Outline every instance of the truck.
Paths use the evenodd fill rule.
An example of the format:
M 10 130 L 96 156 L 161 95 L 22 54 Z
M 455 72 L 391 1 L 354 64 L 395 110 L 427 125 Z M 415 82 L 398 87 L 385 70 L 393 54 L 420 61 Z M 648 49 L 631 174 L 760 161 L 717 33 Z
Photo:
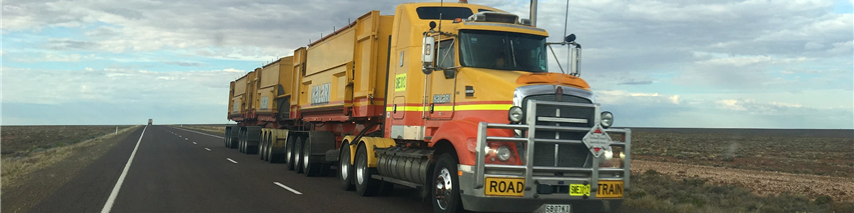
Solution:
M 609 212 L 617 209 L 630 188 L 630 129 L 611 128 L 615 117 L 595 102 L 592 88 L 580 76 L 580 47 L 574 35 L 562 36 L 560 42 L 548 42 L 548 31 L 536 27 L 536 0 L 531 2 L 532 16 L 528 19 L 491 7 L 466 3 L 407 3 L 398 5 L 393 15 L 380 15 L 379 11 L 367 12 L 348 25 L 295 50 L 291 56 L 284 57 L 263 66 L 230 83 L 227 118 L 238 124 L 226 126 L 224 146 L 248 154 L 257 154 L 261 160 L 273 163 L 284 163 L 284 167 L 309 177 L 336 175 L 342 190 L 355 192 L 362 196 L 386 195 L 396 187 L 412 187 L 431 203 L 435 212 Z M 570 67 L 549 70 L 548 58 L 553 46 L 567 46 Z
M 148 119 L 148 124 L 146 125 L 151 126 L 153 123 L 153 119 Z

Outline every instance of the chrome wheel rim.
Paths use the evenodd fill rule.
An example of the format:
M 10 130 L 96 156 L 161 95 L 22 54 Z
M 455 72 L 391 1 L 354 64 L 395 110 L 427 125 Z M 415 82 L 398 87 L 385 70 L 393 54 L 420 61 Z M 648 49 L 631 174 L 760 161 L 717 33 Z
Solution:
M 359 159 L 358 157 L 357 168 L 357 180 L 359 184 L 362 184 L 364 181 L 364 174 L 365 160 L 364 160 L 360 157 Z
M 453 189 L 453 185 L 450 173 L 447 168 L 442 168 L 439 175 L 436 178 L 436 184 L 435 199 L 439 207 L 444 210 L 448 208 L 449 201 L 449 197 L 452 196 L 451 193 Z
M 303 166 L 305 171 L 307 172 L 309 167 L 309 161 L 310 151 L 310 147 L 306 144 L 304 144 L 303 147 L 303 155 L 302 153 L 303 159 Z M 305 142 L 308 143 L 308 141 Z
M 348 173 L 350 164 L 349 166 L 349 162 L 350 160 L 349 157 L 349 153 L 344 153 L 345 155 L 341 157 L 340 166 L 339 165 L 341 171 L 340 171 L 342 179 L 343 180 L 347 180 L 349 174 Z

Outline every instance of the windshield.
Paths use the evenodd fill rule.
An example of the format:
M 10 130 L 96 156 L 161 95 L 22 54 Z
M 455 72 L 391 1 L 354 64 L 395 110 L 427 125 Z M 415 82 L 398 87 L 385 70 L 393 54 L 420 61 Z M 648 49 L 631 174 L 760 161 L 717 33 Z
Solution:
M 545 37 L 541 36 L 505 32 L 485 31 L 477 31 L 471 30 L 461 32 L 461 62 L 462 66 L 484 68 L 507 70 L 513 70 L 535 72 L 547 72 L 547 57 L 545 43 Z

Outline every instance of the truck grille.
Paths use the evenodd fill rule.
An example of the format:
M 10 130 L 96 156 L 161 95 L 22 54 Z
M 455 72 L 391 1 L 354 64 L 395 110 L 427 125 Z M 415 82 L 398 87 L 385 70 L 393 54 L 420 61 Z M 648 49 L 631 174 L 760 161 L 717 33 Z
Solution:
M 590 165 L 585 165 L 587 161 L 591 159 L 591 154 L 585 145 L 581 144 L 561 144 L 546 142 L 537 142 L 534 146 L 534 166 L 584 167 Z M 544 121 L 537 119 L 536 125 L 543 126 L 593 127 L 595 116 L 595 109 L 591 107 L 565 106 L 544 105 L 538 105 L 536 111 L 537 118 L 543 117 L 571 119 L 574 122 L 558 121 Z M 581 140 L 587 132 L 563 132 L 551 130 L 534 130 L 536 139 L 552 139 Z M 557 102 L 556 95 L 550 94 L 548 95 L 535 95 L 527 97 L 523 100 L 523 110 L 529 100 Z M 560 102 L 577 103 L 591 103 L 589 99 L 568 95 L 563 95 Z M 557 148 L 557 154 L 554 153 Z

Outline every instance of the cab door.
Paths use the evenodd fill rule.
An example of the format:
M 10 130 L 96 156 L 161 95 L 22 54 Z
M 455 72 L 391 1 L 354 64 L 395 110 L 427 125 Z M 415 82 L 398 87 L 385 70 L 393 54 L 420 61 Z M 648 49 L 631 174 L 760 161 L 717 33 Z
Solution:
M 453 119 L 455 104 L 456 79 L 453 72 L 448 76 L 443 70 L 438 70 L 430 74 L 429 80 L 430 92 L 426 101 L 428 102 L 425 110 L 428 110 L 429 119 L 438 120 Z M 445 69 L 456 67 L 456 43 L 454 39 L 449 39 L 438 42 L 438 49 L 436 59 L 436 66 Z

